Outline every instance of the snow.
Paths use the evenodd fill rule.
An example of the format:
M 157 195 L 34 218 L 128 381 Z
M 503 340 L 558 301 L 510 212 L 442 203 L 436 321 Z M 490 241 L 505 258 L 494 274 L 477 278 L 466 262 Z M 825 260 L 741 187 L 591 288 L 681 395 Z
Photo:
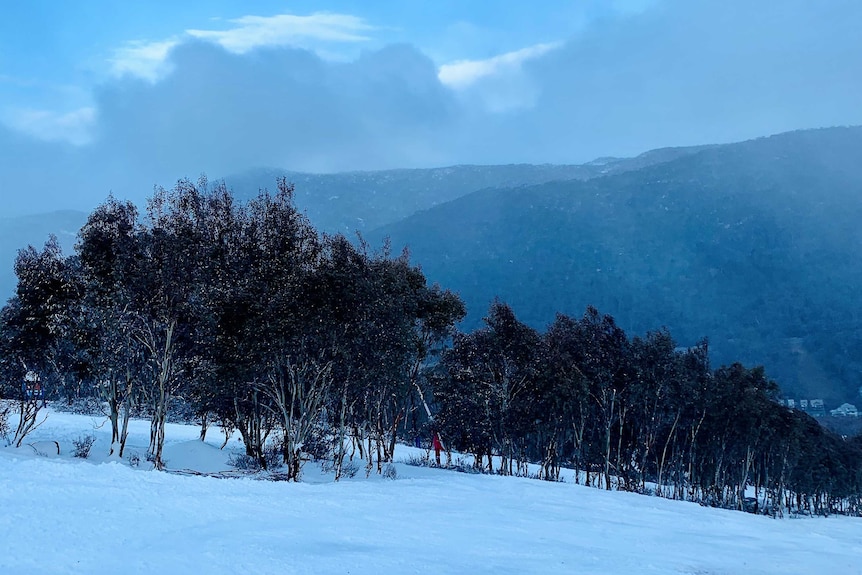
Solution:
M 313 463 L 306 466 L 308 482 L 294 483 L 188 476 L 130 468 L 126 462 L 108 458 L 109 430 L 102 419 L 51 412 L 30 442 L 58 441 L 62 456 L 41 457 L 31 449 L 0 449 L 0 564 L 1 574 L 138 573 L 180 574 L 401 573 L 757 574 L 861 574 L 862 566 L 862 521 L 840 517 L 777 520 L 628 493 L 607 492 L 571 484 L 468 474 L 396 464 L 398 478 L 393 481 L 360 473 L 354 479 L 333 483 Z M 198 441 L 199 428 L 169 424 L 165 454 L 170 469 L 227 470 L 218 430 L 211 430 L 212 444 Z M 97 436 L 90 460 L 69 458 L 70 441 L 87 432 Z M 132 421 L 130 448 L 144 453 L 149 430 L 147 422 Z M 417 451 L 399 445 L 399 458 Z

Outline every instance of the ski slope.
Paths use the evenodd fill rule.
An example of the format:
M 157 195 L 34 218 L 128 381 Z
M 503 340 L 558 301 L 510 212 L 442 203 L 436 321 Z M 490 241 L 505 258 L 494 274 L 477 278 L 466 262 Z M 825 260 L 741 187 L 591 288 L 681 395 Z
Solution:
M 127 574 L 265 574 L 488 573 L 669 574 L 714 575 L 747 574 L 862 574 L 862 520 L 838 517 L 777 520 L 650 497 L 526 479 L 464 474 L 397 464 L 397 480 L 360 475 L 334 484 L 312 464 L 306 465 L 306 483 L 293 483 L 187 476 L 130 468 L 126 462 L 105 459 L 109 430 L 101 419 L 52 412 L 31 441 L 59 441 L 62 455 L 35 455 L 33 448 L 0 449 L 0 575 L 120 573 Z M 212 444 L 197 441 L 198 428 L 169 424 L 166 454 L 169 468 L 228 469 L 217 428 L 212 431 Z M 90 460 L 68 458 L 70 440 L 85 431 L 99 437 Z M 146 448 L 147 421 L 132 424 L 131 450 Z M 400 458 L 416 451 L 400 446 Z

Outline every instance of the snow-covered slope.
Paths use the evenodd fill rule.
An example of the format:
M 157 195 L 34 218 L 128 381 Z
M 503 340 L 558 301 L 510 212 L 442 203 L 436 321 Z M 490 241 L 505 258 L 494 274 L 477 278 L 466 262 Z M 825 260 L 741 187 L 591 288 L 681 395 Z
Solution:
M 90 461 L 36 456 L 32 449 L 0 450 L 0 574 L 106 573 L 146 574 L 425 573 L 782 574 L 862 574 L 862 522 L 851 518 L 772 519 L 656 498 L 525 479 L 470 475 L 398 464 L 396 481 L 360 477 L 337 483 L 291 483 L 194 477 L 134 469 L 119 461 L 91 464 L 105 449 L 102 426 Z M 174 425 L 168 428 L 169 467 L 203 466 L 215 471 L 228 456 L 217 448 L 220 441 L 216 430 L 211 444 L 196 444 L 197 428 Z M 56 439 L 63 449 L 73 437 L 102 423 L 94 418 L 52 413 L 33 440 Z M 132 444 L 146 438 L 146 422 L 134 422 Z M 400 447 L 402 458 L 413 450 Z

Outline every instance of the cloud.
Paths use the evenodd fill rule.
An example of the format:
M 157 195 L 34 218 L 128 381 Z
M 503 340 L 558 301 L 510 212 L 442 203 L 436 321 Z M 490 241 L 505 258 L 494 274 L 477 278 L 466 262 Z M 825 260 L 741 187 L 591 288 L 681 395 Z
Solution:
M 170 67 L 168 61 L 168 53 L 181 42 L 177 37 L 170 39 L 150 42 L 138 41 L 131 42 L 115 51 L 109 62 L 112 74 L 116 76 L 132 75 L 154 82 L 170 72 Z
M 55 111 L 27 108 L 11 109 L 6 115 L 6 124 L 23 133 L 45 141 L 60 141 L 83 146 L 91 141 L 91 131 L 95 122 L 96 110 L 92 107 L 83 107 L 78 109 L 63 113 L 59 113 Z
M 287 47 L 313 49 L 320 55 L 329 59 L 343 59 L 341 54 L 331 45 L 363 43 L 371 39 L 366 34 L 374 30 L 364 19 L 348 14 L 320 12 L 305 16 L 289 14 L 269 16 L 249 15 L 227 21 L 231 27 L 223 30 L 189 29 L 178 35 L 163 40 L 151 41 L 132 41 L 115 50 L 109 61 L 111 73 L 117 77 L 132 76 L 155 82 L 167 76 L 173 69 L 169 56 L 172 50 L 181 44 L 197 41 L 211 42 L 234 54 L 245 54 L 253 50 L 262 48 Z
M 165 183 L 184 175 L 196 177 L 202 170 L 215 177 L 253 166 L 276 166 L 309 171 L 389 168 L 413 165 L 428 165 L 450 159 L 443 151 L 447 127 L 452 125 L 457 108 L 448 91 L 439 82 L 433 62 L 411 46 L 401 45 L 365 53 L 352 63 L 327 62 L 310 51 L 286 48 L 262 49 L 248 55 L 234 54 L 205 41 L 178 45 L 169 56 L 175 72 L 155 84 L 127 79 L 107 85 L 97 95 L 99 126 L 91 151 L 116 173 L 117 185 L 128 190 L 132 176 L 148 183 Z
M 524 73 L 542 89 L 534 105 L 505 126 L 506 134 L 517 135 L 525 150 L 537 151 L 523 156 L 524 161 L 580 161 L 586 152 L 593 156 L 635 154 L 654 147 L 733 141 L 801 128 L 862 123 L 862 111 L 855 102 L 862 87 L 862 78 L 850 72 L 862 66 L 862 49 L 855 31 L 862 22 L 862 4 L 846 0 L 829 0 L 815 4 L 800 0 L 752 3 L 745 0 L 715 0 L 700 2 L 666 0 L 653 8 L 628 18 L 604 21 L 559 49 L 524 64 Z
M 235 26 L 224 31 L 188 29 L 185 33 L 194 38 L 215 42 L 230 52 L 243 54 L 260 47 L 307 47 L 319 42 L 352 43 L 369 41 L 370 37 L 365 34 L 375 29 L 361 18 L 346 14 L 320 12 L 305 16 L 282 14 L 268 17 L 258 16 L 246 16 L 228 21 Z
M 440 66 L 438 73 L 440 82 L 457 93 L 463 105 L 480 113 L 507 113 L 534 106 L 542 88 L 523 72 L 523 65 L 532 60 L 538 59 L 562 46 L 562 42 L 537 44 L 482 60 L 462 60 Z
M 0 188 L 4 200 L 0 204 L 0 217 L 25 213 L 35 213 L 75 207 L 91 207 L 95 202 L 90 202 L 86 190 L 95 190 L 97 184 L 86 171 L 94 167 L 89 158 L 82 156 L 82 148 L 63 142 L 46 142 L 0 125 Z M 107 195 L 108 189 L 98 191 L 102 199 Z
M 524 62 L 540 57 L 562 46 L 562 42 L 542 43 L 481 60 L 462 60 L 440 66 L 438 77 L 443 84 L 455 89 L 465 89 L 482 79 L 503 74 L 510 74 L 519 70 Z
M 374 50 L 375 42 L 333 40 L 334 45 L 373 46 L 347 61 L 330 60 L 319 55 L 323 33 L 307 34 L 307 47 L 262 45 L 244 52 L 238 39 L 230 51 L 213 36 L 204 40 L 187 36 L 159 49 L 141 44 L 139 54 L 175 70 L 153 82 L 132 71 L 104 82 L 87 111 L 48 114 L 31 109 L 14 131 L 0 127 L 0 181 L 6 213 L 64 207 L 90 207 L 111 192 L 141 201 L 156 183 L 168 185 L 178 177 L 207 173 L 214 178 L 257 165 L 309 171 L 331 171 L 443 165 L 460 163 L 583 162 L 598 156 L 636 154 L 655 147 L 739 140 L 798 128 L 862 123 L 858 95 L 862 89 L 862 48 L 858 41 L 862 4 L 854 0 L 784 0 L 780 3 L 753 3 L 741 0 L 664 0 L 639 11 L 635 0 L 625 17 L 602 18 L 560 46 L 537 45 L 485 60 L 451 63 L 444 73 L 418 48 L 401 44 Z M 37 140 L 85 126 L 89 141 L 74 147 L 70 135 L 47 142 Z M 361 24 L 339 29 L 349 38 L 371 35 Z

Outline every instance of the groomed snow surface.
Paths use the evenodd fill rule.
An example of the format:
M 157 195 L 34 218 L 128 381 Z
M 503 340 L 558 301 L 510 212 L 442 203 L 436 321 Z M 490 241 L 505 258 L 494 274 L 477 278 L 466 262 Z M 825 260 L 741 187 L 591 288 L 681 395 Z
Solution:
M 397 480 L 363 476 L 334 483 L 312 463 L 306 464 L 306 482 L 294 483 L 188 476 L 130 468 L 127 461 L 106 460 L 110 430 L 104 419 L 49 411 L 47 420 L 26 443 L 58 441 L 62 455 L 50 454 L 52 443 L 35 443 L 36 448 L 0 449 L 0 575 L 67 574 L 286 574 L 467 573 L 676 574 L 719 575 L 742 574 L 862 574 L 862 520 L 842 517 L 777 520 L 657 498 L 526 479 L 475 475 L 396 464 Z M 241 448 L 236 439 L 222 452 L 218 429 L 213 429 L 207 443 L 198 442 L 199 427 L 168 425 L 165 455 L 170 469 L 225 470 L 229 450 Z M 98 438 L 89 461 L 71 458 L 72 439 L 89 432 Z M 132 421 L 129 452 L 145 453 L 149 423 Z M 420 451 L 400 445 L 395 454 L 401 459 Z

